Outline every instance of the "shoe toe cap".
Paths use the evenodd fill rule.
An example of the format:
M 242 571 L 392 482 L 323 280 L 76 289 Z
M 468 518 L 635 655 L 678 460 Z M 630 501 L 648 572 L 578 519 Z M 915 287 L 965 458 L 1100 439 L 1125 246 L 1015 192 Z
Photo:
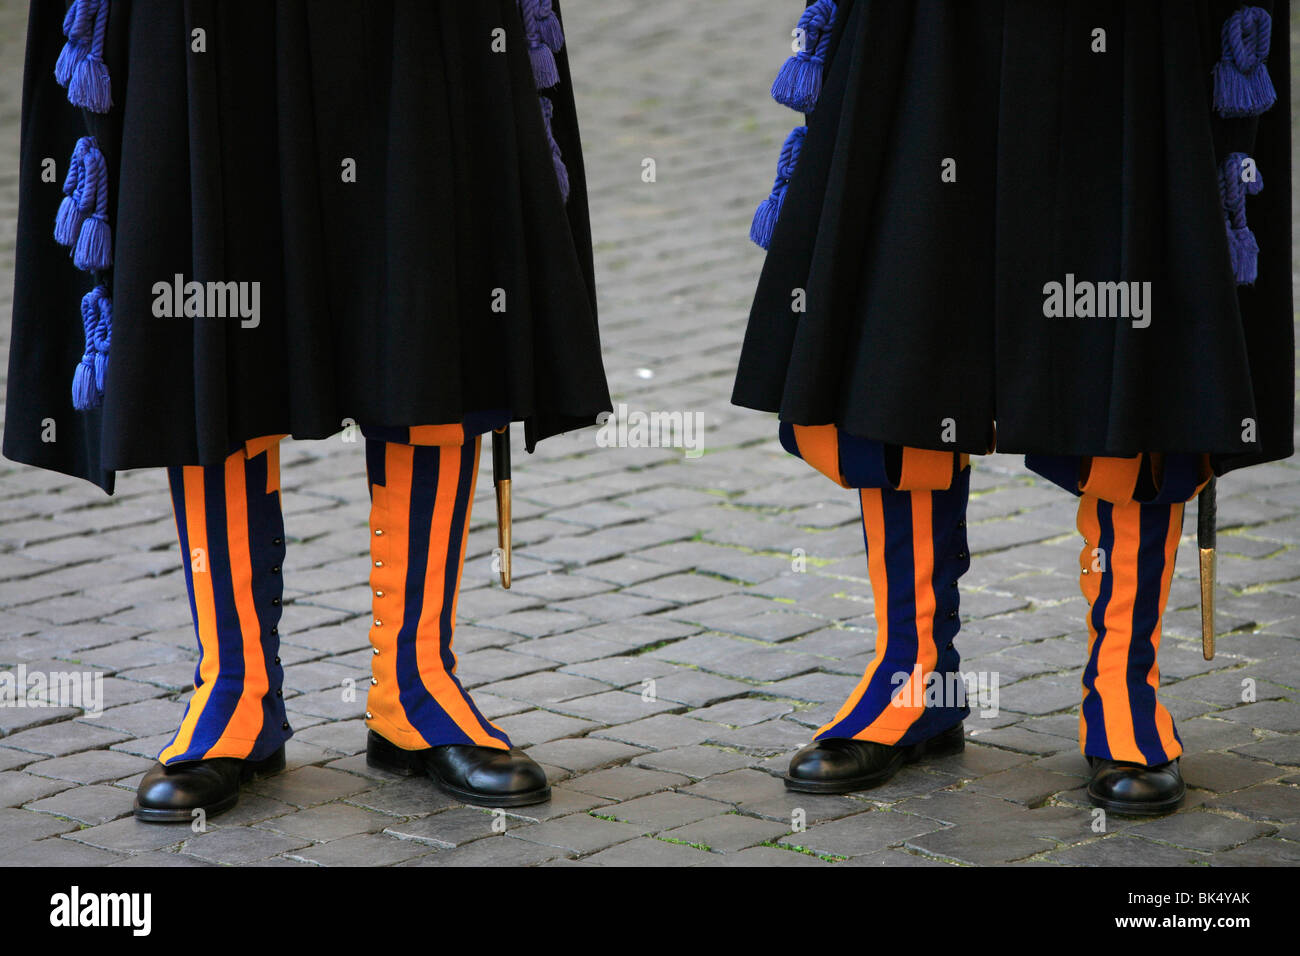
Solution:
M 815 743 L 803 748 L 793 757 L 789 766 L 788 775 L 795 779 L 813 781 L 824 781 L 841 779 L 853 776 L 860 772 L 859 762 L 850 751 L 827 744 Z

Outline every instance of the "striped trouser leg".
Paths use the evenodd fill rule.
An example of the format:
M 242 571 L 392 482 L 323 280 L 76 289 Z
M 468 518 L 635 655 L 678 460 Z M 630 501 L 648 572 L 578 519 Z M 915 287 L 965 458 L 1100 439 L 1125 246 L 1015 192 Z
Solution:
M 481 436 L 466 437 L 463 444 L 421 445 L 366 437 L 367 465 L 372 504 L 370 526 L 372 607 L 372 680 L 367 705 L 367 726 L 398 746 L 412 751 L 451 743 L 509 749 L 509 738 L 480 713 L 456 677 L 456 659 L 452 646 L 457 600 L 478 466 Z
M 1168 598 L 1183 521 L 1184 504 L 1127 502 L 1119 505 L 1087 493 L 1081 495 L 1077 525 L 1085 540 L 1081 561 L 1081 587 L 1090 604 L 1088 660 L 1084 671 L 1080 731 L 1081 750 L 1086 755 L 1146 765 L 1162 764 L 1180 755 L 1183 749 L 1170 713 L 1155 697 L 1160 679 L 1157 658 L 1160 643 L 1162 614 Z
M 291 734 L 283 703 L 278 630 L 283 589 L 281 570 L 285 552 L 279 485 L 279 436 L 269 441 L 252 442 L 230 455 L 222 465 L 170 467 L 168 474 L 200 656 L 193 694 L 178 732 L 158 757 L 165 764 L 222 757 L 259 760 L 271 755 Z
M 900 491 L 887 488 L 864 488 L 860 491 L 869 570 L 877 625 L 875 653 L 858 685 L 832 721 L 818 731 L 817 738 L 851 738 L 902 746 L 935 736 L 969 715 L 953 640 L 959 628 L 957 579 L 970 567 L 965 525 L 970 469 L 964 466 L 946 490 Z

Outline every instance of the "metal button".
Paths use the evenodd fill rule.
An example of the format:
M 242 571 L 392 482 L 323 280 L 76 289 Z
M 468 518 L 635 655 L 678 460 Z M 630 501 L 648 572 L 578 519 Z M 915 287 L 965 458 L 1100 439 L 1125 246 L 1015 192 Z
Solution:
M 383 534 L 383 530 L 381 529 L 376 529 L 373 533 L 377 536 L 382 536 Z
M 377 559 L 374 563 L 375 568 L 376 567 L 383 567 L 383 562 Z
M 377 590 L 375 593 L 375 597 L 380 598 L 384 597 L 385 592 L 381 590 Z

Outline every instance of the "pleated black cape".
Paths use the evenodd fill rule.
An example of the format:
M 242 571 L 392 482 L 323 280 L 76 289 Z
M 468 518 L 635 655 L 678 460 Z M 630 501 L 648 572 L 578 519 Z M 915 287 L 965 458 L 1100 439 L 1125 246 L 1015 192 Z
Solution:
M 1206 0 L 1061 0 L 841 0 L 825 82 L 777 225 L 752 309 L 732 400 L 803 425 L 836 424 L 849 433 L 895 444 L 983 453 L 993 445 L 1004 452 L 1126 456 L 1145 451 L 1211 453 L 1218 473 L 1292 453 L 1294 387 L 1291 273 L 1288 2 L 1261 2 L 1276 24 L 1268 64 L 1279 101 L 1258 119 L 1224 119 L 1213 110 L 1211 71 L 1220 56 L 1220 27 L 1239 4 Z M 1235 150 L 1254 157 L 1264 188 L 1246 206 L 1260 249 L 1256 284 L 1237 287 L 1230 264 L 1217 164 Z M 1151 282 L 1150 327 L 1116 319 L 1044 317 L 1044 286 L 1075 280 Z M 805 290 L 806 312 L 792 310 L 793 290 Z M 946 159 L 955 160 L 956 182 L 941 181 Z M 1106 53 L 1093 52 L 1096 29 L 1105 30 Z
M 23 103 L 17 264 L 4 452 L 9 458 L 88 479 L 111 493 L 118 468 L 216 463 L 244 439 L 272 433 L 323 439 L 350 420 L 381 426 L 456 423 L 475 412 L 506 409 L 525 424 L 527 444 L 592 421 L 610 402 L 600 355 L 583 162 L 566 55 L 557 56 L 561 84 L 552 90 L 554 135 L 571 181 L 567 205 L 561 196 L 516 0 L 189 0 L 173 3 L 112 2 L 105 58 L 112 79 L 113 107 L 104 115 L 77 110 L 54 79 L 64 5 L 37 0 L 31 5 Z M 71 377 L 84 348 L 79 302 L 92 283 L 51 238 L 64 170 L 77 137 L 95 134 L 108 161 L 114 248 L 110 285 L 114 319 L 102 408 L 82 413 L 71 405 Z M 179 273 L 187 281 L 260 282 L 260 324 L 247 329 L 239 319 L 155 317 L 153 288 Z M 60 182 L 41 181 L 44 158 L 56 158 Z M 206 51 L 194 52 L 194 30 L 202 30 Z M 355 182 L 344 181 L 347 162 L 355 163 Z

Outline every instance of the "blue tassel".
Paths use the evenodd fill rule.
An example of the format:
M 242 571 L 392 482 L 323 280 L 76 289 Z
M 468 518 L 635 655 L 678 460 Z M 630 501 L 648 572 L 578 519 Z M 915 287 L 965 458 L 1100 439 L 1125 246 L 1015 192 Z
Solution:
M 1238 285 L 1251 285 L 1257 280 L 1259 248 L 1257 240 L 1247 223 L 1246 210 L 1246 199 L 1248 195 L 1256 195 L 1263 190 L 1262 177 L 1257 174 L 1250 182 L 1243 179 L 1243 171 L 1248 157 L 1244 153 L 1234 152 L 1225 159 L 1220 167 L 1219 188 L 1224 214 L 1230 260 L 1235 280 Z
M 102 393 L 96 391 L 94 374 L 93 357 L 89 355 L 84 355 L 75 369 L 72 388 L 72 399 L 74 408 L 79 411 L 86 411 L 98 406 L 102 397 Z
M 1242 7 L 1225 21 L 1221 35 L 1222 57 L 1213 69 L 1215 109 L 1226 118 L 1259 116 L 1275 104 L 1277 97 L 1266 63 L 1271 41 L 1271 16 L 1261 7 Z
M 554 106 L 549 98 L 543 96 L 539 98 L 541 104 L 548 143 L 551 150 L 553 164 L 562 197 L 566 203 L 570 193 L 570 183 L 566 165 L 563 159 L 560 148 L 554 137 L 553 130 L 553 120 Z
M 103 59 L 103 54 L 110 5 L 108 0 L 81 0 L 83 7 L 94 7 L 93 31 L 90 36 L 88 49 L 76 62 L 67 84 L 68 98 L 72 104 L 97 113 L 108 112 L 112 104 L 110 76 Z
M 94 378 L 97 391 L 103 395 L 107 363 L 111 343 L 112 301 L 101 286 L 101 292 L 98 301 L 98 317 L 93 336 L 94 353 Z
M 101 352 L 97 342 L 107 343 L 108 335 L 107 325 L 101 331 L 99 327 L 102 323 L 111 322 L 111 308 L 104 307 L 108 300 L 105 286 L 97 285 L 82 298 L 81 309 L 85 339 L 85 351 L 74 372 L 72 387 L 72 397 L 74 408 L 84 411 L 97 407 L 103 402 L 102 373 L 97 371 L 97 364 L 102 364 Z
M 55 70 L 56 82 L 62 87 L 66 88 L 71 80 L 75 68 L 88 52 L 87 46 L 83 43 L 69 40 L 63 47 L 56 61 Z
M 82 184 L 83 178 L 83 158 L 88 138 L 83 137 L 78 140 L 72 155 L 62 189 L 64 196 L 57 213 L 54 234 L 55 239 L 60 245 L 71 247 L 77 240 L 85 213 L 80 206 L 83 196 Z
M 106 221 L 97 217 L 90 217 L 83 222 L 73 254 L 73 261 L 77 268 L 89 272 L 104 271 L 112 265 L 111 229 Z
M 783 145 L 774 185 L 769 197 L 762 202 L 757 209 L 750 230 L 751 241 L 765 249 L 769 249 L 784 203 L 790 182 L 799 158 L 807 131 L 806 125 L 793 129 Z
M 57 243 L 64 246 L 71 247 L 78 239 L 83 222 L 83 218 L 73 198 L 65 197 L 60 204 L 56 218 L 54 236 Z
M 820 96 L 826 60 L 838 10 L 833 0 L 818 0 L 806 9 L 798 24 L 802 48 L 784 63 L 772 87 L 771 94 L 777 102 L 804 113 L 812 113 Z
M 564 47 L 564 37 L 559 19 L 553 8 L 552 0 L 540 0 L 538 7 L 539 16 L 537 22 L 538 35 L 544 44 L 557 54 Z
M 560 78 L 554 55 L 562 45 L 564 39 L 559 35 L 558 20 L 554 15 L 551 0 L 519 0 L 518 5 L 524 27 L 536 87 L 540 90 L 550 88 L 559 84 Z
M 67 11 L 63 22 L 62 31 L 67 40 L 58 57 L 55 68 L 56 82 L 63 87 L 67 87 L 77 63 L 89 52 L 87 42 L 93 27 L 93 20 L 88 17 L 87 5 L 81 0 L 73 0 Z
M 560 81 L 557 65 L 552 50 L 543 43 L 539 42 L 529 47 L 529 52 L 535 83 L 538 89 L 547 89 L 558 85 Z
M 108 178 L 105 158 L 93 138 L 87 137 L 83 153 L 83 167 L 79 183 L 78 207 L 86 217 L 81 226 L 73 252 L 74 265 L 85 271 L 103 271 L 112 265 L 112 240 L 108 217 Z

